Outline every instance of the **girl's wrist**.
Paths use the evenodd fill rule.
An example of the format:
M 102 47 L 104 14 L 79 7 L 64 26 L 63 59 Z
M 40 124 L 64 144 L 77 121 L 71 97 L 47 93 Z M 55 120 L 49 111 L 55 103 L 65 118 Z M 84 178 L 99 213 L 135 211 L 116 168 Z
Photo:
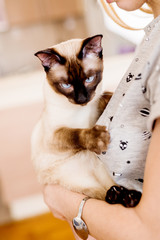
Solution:
M 55 217 L 62 216 L 67 220 L 70 221 L 77 215 L 79 208 L 79 206 L 82 200 L 85 196 L 85 195 L 70 191 L 59 185 L 47 185 L 43 187 L 44 200 L 52 212 Z M 58 216 L 57 214 L 58 212 Z
M 69 197 L 66 198 L 66 202 L 67 200 L 66 206 L 63 206 L 64 208 L 65 217 L 70 221 L 72 221 L 74 217 L 75 218 L 77 216 L 79 209 L 80 204 L 83 199 L 84 199 L 85 195 L 77 193 L 73 192 L 75 193 L 70 194 L 69 192 Z M 69 207 L 66 207 L 67 206 Z

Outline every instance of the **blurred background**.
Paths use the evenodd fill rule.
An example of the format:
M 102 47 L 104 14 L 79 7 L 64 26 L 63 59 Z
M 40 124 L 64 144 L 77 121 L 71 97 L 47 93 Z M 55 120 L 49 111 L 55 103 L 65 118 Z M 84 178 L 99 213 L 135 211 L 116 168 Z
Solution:
M 136 46 L 141 40 L 144 34 L 144 31 L 133 31 L 125 30 L 117 26 L 106 16 L 97 0 L 0 0 L 0 239 L 5 240 L 23 239 L 30 240 L 44 239 L 47 240 L 53 239 L 57 240 L 66 239 L 70 240 L 74 239 L 71 231 L 67 223 L 55 219 L 49 212 L 43 201 L 41 192 L 41 188 L 37 182 L 30 158 L 30 138 L 33 127 L 38 120 L 43 106 L 43 100 L 42 87 L 45 76 L 39 61 L 34 55 L 35 52 L 51 46 L 59 42 L 74 38 L 83 38 L 91 36 L 95 34 L 103 34 L 104 62 L 105 66 L 104 71 L 104 88 L 113 92 L 130 63 L 134 53 Z M 146 25 L 151 20 L 152 16 L 143 17 L 131 15 L 131 23 L 139 24 L 143 18 L 142 24 Z M 122 11 L 123 18 L 128 20 L 130 18 Z

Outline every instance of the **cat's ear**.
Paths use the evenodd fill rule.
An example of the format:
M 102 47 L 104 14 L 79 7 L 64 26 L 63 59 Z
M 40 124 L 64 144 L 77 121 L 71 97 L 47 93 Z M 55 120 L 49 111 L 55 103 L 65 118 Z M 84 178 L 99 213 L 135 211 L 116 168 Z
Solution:
M 45 49 L 47 50 L 38 51 L 37 53 L 33 54 L 38 57 L 40 60 L 46 72 L 49 71 L 50 68 L 55 64 L 63 64 L 65 63 L 65 59 L 52 49 Z
M 90 57 L 94 55 L 95 55 L 100 58 L 102 58 L 102 49 L 103 51 L 101 44 L 103 35 L 95 35 L 95 36 L 88 38 L 84 40 L 79 54 L 78 56 L 81 60 L 82 59 L 86 57 Z

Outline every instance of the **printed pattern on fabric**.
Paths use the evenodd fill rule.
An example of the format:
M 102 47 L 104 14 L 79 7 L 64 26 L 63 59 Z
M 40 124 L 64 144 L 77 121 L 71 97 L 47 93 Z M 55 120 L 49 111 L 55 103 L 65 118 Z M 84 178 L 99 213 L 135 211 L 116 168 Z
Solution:
M 127 188 L 142 191 L 145 164 L 148 148 L 150 141 L 155 120 L 160 116 L 160 40 L 160 15 L 150 23 L 145 29 L 145 36 L 130 67 L 120 83 L 107 107 L 96 124 L 106 125 L 111 137 L 111 141 L 108 147 L 107 151 L 98 156 L 105 165 L 113 179 L 118 185 L 121 185 Z

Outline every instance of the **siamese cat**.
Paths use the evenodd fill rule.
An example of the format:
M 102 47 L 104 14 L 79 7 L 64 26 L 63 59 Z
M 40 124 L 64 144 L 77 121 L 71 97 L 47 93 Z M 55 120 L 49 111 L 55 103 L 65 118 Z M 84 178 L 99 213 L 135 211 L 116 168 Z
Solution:
M 97 35 L 86 39 L 77 39 L 66 41 L 45 50 L 40 51 L 35 54 L 41 61 L 46 73 L 46 80 L 44 84 L 44 109 L 41 118 L 35 128 L 32 137 L 32 158 L 38 177 L 40 183 L 45 184 L 59 184 L 71 190 L 83 193 L 91 197 L 99 199 L 105 199 L 106 191 L 113 183 L 105 167 L 96 154 L 106 151 L 109 140 L 109 135 L 105 126 L 101 126 L 95 125 L 98 118 L 101 114 L 110 98 L 112 94 L 108 93 L 102 94 L 102 82 L 103 62 L 102 47 L 101 45 L 102 35 Z
M 102 35 L 98 35 L 85 39 L 75 39 L 64 42 L 44 50 L 40 51 L 35 54 L 40 60 L 46 73 L 46 80 L 44 83 L 44 107 L 42 115 L 33 132 L 32 137 L 32 158 L 40 184 L 59 184 L 73 191 L 79 192 L 94 198 L 105 200 L 111 203 L 121 203 L 125 206 L 132 206 L 135 201 L 137 203 L 137 194 L 134 201 L 132 201 L 134 193 L 126 190 L 122 187 L 114 186 L 114 182 L 109 175 L 106 167 L 100 160 L 97 155 L 106 150 L 109 143 L 109 135 L 105 126 L 99 126 L 95 123 L 103 111 L 111 97 L 112 94 L 108 92 L 102 94 L 102 84 L 103 62 L 102 47 L 101 45 Z

